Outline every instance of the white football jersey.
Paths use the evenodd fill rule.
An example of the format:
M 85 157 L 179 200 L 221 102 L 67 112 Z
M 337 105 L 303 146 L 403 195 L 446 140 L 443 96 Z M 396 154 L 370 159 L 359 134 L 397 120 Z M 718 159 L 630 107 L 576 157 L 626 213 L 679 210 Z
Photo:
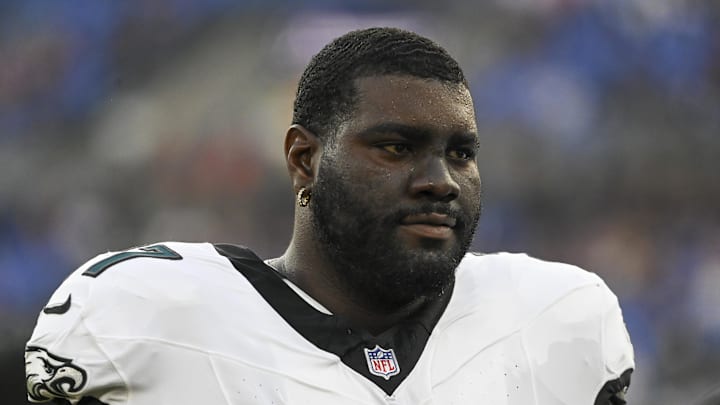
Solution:
M 414 317 L 376 336 L 352 326 L 343 318 L 330 313 L 271 268 L 249 250 L 238 246 L 168 242 L 117 253 L 103 254 L 85 264 L 63 282 L 44 309 L 26 349 L 27 397 L 36 403 L 58 398 L 77 404 L 175 405 L 316 404 L 468 405 L 473 404 L 511 405 L 600 404 L 603 390 L 617 392 L 626 387 L 633 364 L 633 352 L 616 298 L 598 276 L 573 266 L 542 261 L 520 254 L 466 255 L 457 270 L 452 293 L 429 305 Z

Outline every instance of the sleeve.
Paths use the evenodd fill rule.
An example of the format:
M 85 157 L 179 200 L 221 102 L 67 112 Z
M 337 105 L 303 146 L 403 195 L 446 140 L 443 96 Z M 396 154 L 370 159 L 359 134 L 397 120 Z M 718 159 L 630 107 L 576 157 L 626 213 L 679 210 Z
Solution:
M 626 405 L 625 395 L 630 385 L 631 375 L 634 369 L 633 350 L 617 298 L 605 287 L 607 291 L 608 308 L 603 317 L 602 326 L 602 348 L 605 368 L 609 371 L 606 376 L 607 380 L 597 394 L 594 405 Z
M 55 292 L 40 314 L 34 331 L 26 346 L 25 353 L 26 385 L 28 400 L 32 402 L 43 402 L 52 401 L 59 404 L 127 404 L 126 385 L 112 361 L 106 356 L 85 323 L 84 314 L 91 301 L 91 284 L 94 279 L 80 275 L 86 266 L 83 266 L 69 277 Z
M 576 288 L 557 300 L 537 317 L 528 328 L 525 338 L 527 348 L 536 362 L 533 366 L 535 389 L 538 396 L 549 403 L 609 405 L 625 404 L 624 397 L 634 365 L 634 354 L 617 299 L 601 279 L 597 278 L 595 283 Z

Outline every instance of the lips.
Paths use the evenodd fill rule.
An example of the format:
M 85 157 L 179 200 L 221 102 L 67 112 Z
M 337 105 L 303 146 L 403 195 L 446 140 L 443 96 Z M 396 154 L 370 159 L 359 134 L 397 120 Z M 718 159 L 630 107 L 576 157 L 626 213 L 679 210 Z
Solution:
M 423 214 L 415 214 L 404 217 L 401 221 L 400 229 L 406 234 L 414 238 L 419 238 L 425 240 L 447 240 L 453 238 L 454 231 L 453 229 L 456 225 L 456 218 L 450 216 L 445 214 L 435 213 L 427 213 Z
M 442 226 L 451 228 L 455 227 L 456 223 L 456 218 L 449 216 L 445 214 L 435 213 L 426 213 L 422 214 L 409 215 L 402 219 L 401 224 L 406 225 L 419 225 Z

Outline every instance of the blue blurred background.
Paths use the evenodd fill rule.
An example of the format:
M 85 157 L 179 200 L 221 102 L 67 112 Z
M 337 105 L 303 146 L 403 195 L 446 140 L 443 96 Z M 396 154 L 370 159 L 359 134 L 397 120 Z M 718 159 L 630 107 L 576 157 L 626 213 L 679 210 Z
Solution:
M 482 251 L 524 251 L 544 259 L 572 262 L 600 274 L 619 296 L 636 349 L 637 367 L 629 397 L 637 405 L 694 404 L 720 384 L 720 3 L 699 1 L 613 0 L 495 0 L 472 6 L 466 1 L 355 1 L 226 0 L 80 1 L 6 0 L 0 4 L 0 376 L 0 396 L 5 405 L 25 404 L 22 347 L 51 291 L 76 267 L 98 253 L 163 240 L 234 242 L 251 246 L 263 256 L 280 255 L 290 238 L 293 199 L 282 156 L 282 138 L 289 123 L 296 81 L 309 58 L 331 39 L 351 29 L 373 26 L 399 26 L 429 36 L 447 48 L 465 69 L 474 96 L 483 149 L 479 157 L 485 188 L 485 210 L 473 248 Z

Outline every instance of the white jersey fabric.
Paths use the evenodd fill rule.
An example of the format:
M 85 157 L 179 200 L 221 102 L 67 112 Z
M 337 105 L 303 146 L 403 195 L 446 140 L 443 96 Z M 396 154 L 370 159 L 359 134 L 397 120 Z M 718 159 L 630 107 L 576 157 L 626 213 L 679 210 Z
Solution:
M 50 298 L 27 345 L 26 360 L 28 398 L 36 403 L 60 397 L 74 404 L 180 405 L 217 404 L 378 404 L 409 405 L 433 404 L 592 405 L 607 382 L 615 380 L 634 367 L 632 348 L 616 298 L 598 276 L 570 265 L 540 261 L 522 254 L 466 255 L 457 270 L 452 295 L 422 319 L 397 327 L 376 337 L 345 324 L 343 320 L 318 310 L 247 249 L 233 259 L 213 245 L 169 242 L 148 247 L 97 256 L 68 277 Z

